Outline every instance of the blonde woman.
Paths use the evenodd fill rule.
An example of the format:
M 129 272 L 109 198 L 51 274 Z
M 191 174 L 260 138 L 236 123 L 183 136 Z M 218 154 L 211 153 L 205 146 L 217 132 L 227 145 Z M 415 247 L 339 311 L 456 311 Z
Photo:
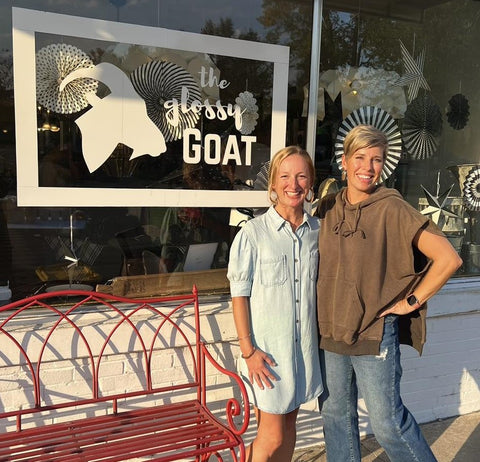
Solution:
M 247 222 L 237 235 L 231 247 L 228 274 L 231 290 L 234 318 L 241 350 L 240 371 L 256 413 L 258 429 L 255 439 L 247 449 L 247 460 L 255 462 L 268 461 L 291 461 L 296 439 L 296 419 L 300 405 L 319 396 L 323 389 L 320 369 L 318 343 L 315 321 L 315 290 L 318 261 L 318 219 L 311 216 L 304 210 L 304 202 L 313 199 L 314 167 L 309 154 L 299 147 L 292 146 L 279 150 L 270 163 L 268 193 L 272 204 L 266 213 Z
M 441 231 L 426 217 L 409 205 L 396 190 L 381 186 L 380 179 L 388 148 L 387 139 L 384 133 L 372 126 L 360 125 L 351 130 L 345 138 L 342 168 L 346 174 L 347 186 L 337 193 L 325 197 L 317 209 L 321 222 L 319 248 L 322 257 L 318 282 L 318 319 L 325 364 L 325 392 L 322 413 L 328 462 L 361 461 L 357 406 L 358 389 L 364 398 L 374 433 L 392 462 L 431 462 L 436 460 L 412 415 L 403 404 L 400 395 L 401 368 L 399 343 L 408 343 L 421 352 L 425 338 L 426 301 L 438 291 L 463 262 Z

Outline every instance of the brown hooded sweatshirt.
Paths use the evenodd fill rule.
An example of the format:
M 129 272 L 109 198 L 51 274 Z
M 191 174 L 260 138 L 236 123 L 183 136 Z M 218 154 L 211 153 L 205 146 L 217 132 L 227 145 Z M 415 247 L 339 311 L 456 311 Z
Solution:
M 405 202 L 398 191 L 381 186 L 366 199 L 352 206 L 346 199 L 346 189 L 325 197 L 318 207 L 317 214 L 321 220 L 319 240 L 320 259 L 317 292 L 318 319 L 321 338 L 320 346 L 325 350 L 341 354 L 353 355 L 378 354 L 383 334 L 384 319 L 377 316 L 380 312 L 411 293 L 428 267 L 427 259 L 412 245 L 414 237 L 421 228 L 437 234 L 444 235 L 430 220 Z M 400 317 L 400 341 L 413 346 L 421 354 L 426 335 L 426 304 L 414 312 Z

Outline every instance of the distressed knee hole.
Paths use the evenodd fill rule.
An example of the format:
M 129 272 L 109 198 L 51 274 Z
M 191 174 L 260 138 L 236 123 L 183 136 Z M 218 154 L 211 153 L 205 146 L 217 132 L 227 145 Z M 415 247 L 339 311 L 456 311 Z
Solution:
M 378 359 L 385 360 L 387 356 L 388 350 L 388 348 L 384 348 L 386 349 L 381 350 L 379 355 L 374 356 Z

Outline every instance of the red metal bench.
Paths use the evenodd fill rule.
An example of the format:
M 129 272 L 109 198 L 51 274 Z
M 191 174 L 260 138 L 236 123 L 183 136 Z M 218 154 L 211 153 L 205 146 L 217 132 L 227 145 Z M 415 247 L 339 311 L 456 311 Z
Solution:
M 1 384 L 0 403 L 0 461 L 103 461 L 138 460 L 172 461 L 185 458 L 206 461 L 212 454 L 221 462 L 223 453 L 230 454 L 233 460 L 245 460 L 245 448 L 241 437 L 249 424 L 249 407 L 245 387 L 239 377 L 218 364 L 201 338 L 198 293 L 194 287 L 192 295 L 133 300 L 94 292 L 73 291 L 42 294 L 0 307 L 0 378 Z M 217 394 L 230 384 L 234 386 L 233 396 L 226 400 L 226 409 L 211 409 L 210 393 Z M 207 369 L 222 377 L 221 384 L 207 383 Z

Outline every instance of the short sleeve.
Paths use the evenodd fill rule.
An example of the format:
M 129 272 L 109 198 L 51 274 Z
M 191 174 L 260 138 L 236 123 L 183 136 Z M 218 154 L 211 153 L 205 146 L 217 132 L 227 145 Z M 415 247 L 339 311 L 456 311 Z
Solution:
M 230 253 L 227 276 L 230 282 L 231 297 L 244 296 L 250 297 L 253 281 L 253 277 L 255 269 L 255 249 L 250 238 L 243 227 L 235 237 L 230 249 Z
M 436 224 L 430 219 L 428 219 L 423 228 L 424 230 L 429 232 L 433 234 L 441 236 L 446 237 L 444 232 L 439 228 L 437 224 Z
M 400 208 L 401 212 L 401 223 L 405 224 L 404 228 L 407 232 L 408 238 L 410 242 L 411 242 L 419 230 L 423 229 L 434 234 L 444 236 L 444 234 L 432 220 L 427 216 L 422 214 L 407 202 L 403 200 L 403 207 Z

